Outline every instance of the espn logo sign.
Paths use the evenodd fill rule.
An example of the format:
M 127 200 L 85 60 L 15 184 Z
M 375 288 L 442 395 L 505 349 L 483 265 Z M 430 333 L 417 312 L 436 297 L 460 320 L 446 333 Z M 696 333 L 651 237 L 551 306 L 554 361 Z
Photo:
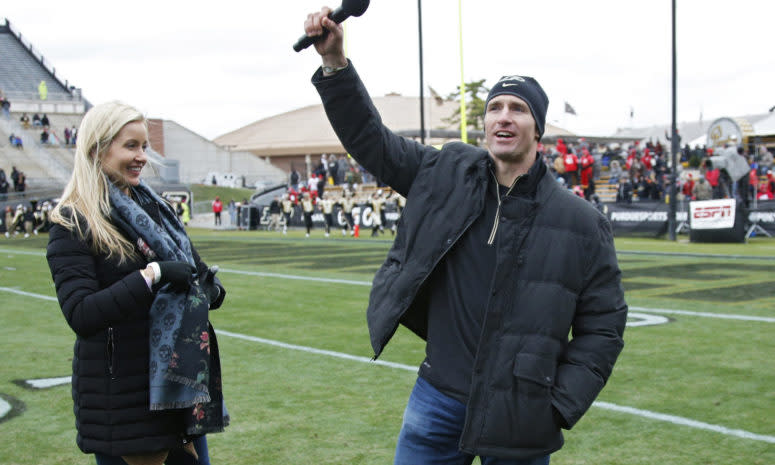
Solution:
M 728 229 L 734 227 L 735 217 L 735 199 L 719 199 L 721 200 L 695 201 L 690 203 L 690 225 L 691 229 Z
M 692 215 L 692 219 L 722 218 L 726 216 L 731 216 L 734 214 L 731 206 L 710 206 L 706 207 L 699 207 L 695 209 Z

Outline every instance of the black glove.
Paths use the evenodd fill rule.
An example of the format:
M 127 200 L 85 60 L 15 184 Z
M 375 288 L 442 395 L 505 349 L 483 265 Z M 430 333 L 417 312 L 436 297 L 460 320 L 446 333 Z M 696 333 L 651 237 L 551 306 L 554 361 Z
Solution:
M 215 275 L 220 268 L 216 265 L 210 267 L 200 274 L 199 278 L 199 282 L 212 308 L 217 308 L 222 300 L 221 295 L 223 291 L 218 280 L 215 279 Z M 218 303 L 218 305 L 214 304 Z
M 180 289 L 187 289 L 192 284 L 196 268 L 192 265 L 186 262 L 180 261 L 160 261 L 162 262 L 157 262 L 160 272 L 159 284 L 171 283 L 173 287 Z

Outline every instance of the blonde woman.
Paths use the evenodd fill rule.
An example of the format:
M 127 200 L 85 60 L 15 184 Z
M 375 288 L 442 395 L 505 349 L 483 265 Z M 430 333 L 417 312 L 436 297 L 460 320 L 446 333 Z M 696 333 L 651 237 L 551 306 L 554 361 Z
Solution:
M 86 114 L 79 129 L 73 174 L 53 212 L 47 256 L 62 312 L 76 336 L 73 361 L 72 391 L 79 449 L 86 453 L 94 453 L 97 464 L 210 464 L 205 433 L 221 431 L 228 422 L 222 396 L 218 348 L 207 312 L 220 306 L 226 293 L 215 275 L 216 268 L 209 269 L 199 258 L 174 210 L 139 178 L 147 161 L 148 134 L 146 118 L 134 108 L 116 101 L 96 106 Z

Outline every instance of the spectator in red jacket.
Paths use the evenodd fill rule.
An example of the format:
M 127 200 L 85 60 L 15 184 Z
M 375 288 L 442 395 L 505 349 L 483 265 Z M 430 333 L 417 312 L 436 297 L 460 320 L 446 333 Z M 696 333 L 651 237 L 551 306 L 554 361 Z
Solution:
M 757 192 L 759 183 L 758 172 L 756 167 L 753 165 L 749 173 L 749 177 L 748 184 L 749 184 L 748 189 L 749 198 L 753 198 L 757 196 Z
M 641 158 L 641 162 L 645 175 L 653 168 L 653 158 L 648 148 L 644 150 L 644 154 Z
M 562 138 L 558 138 L 557 141 L 556 147 L 557 151 L 563 155 L 566 155 L 568 152 L 567 146 Z
M 590 152 L 585 149 L 582 154 L 580 161 L 581 169 L 581 184 L 586 186 L 592 177 L 594 165 L 594 159 L 590 153 Z
M 717 199 L 722 197 L 720 187 L 719 181 L 720 175 L 720 170 L 717 168 L 713 168 L 712 164 L 711 164 L 709 159 L 706 159 L 704 167 L 705 171 L 704 175 L 711 187 L 713 192 L 713 198 Z
M 581 184 L 584 190 L 584 197 L 589 201 L 595 190 L 594 177 L 594 159 L 587 149 L 583 149 L 582 156 L 580 161 L 581 169 Z
M 578 167 L 578 163 L 579 161 L 577 156 L 571 148 L 563 157 L 563 159 L 565 170 L 564 176 L 568 185 L 573 186 L 579 184 Z
M 220 200 L 219 196 L 216 196 L 214 201 L 212 203 L 212 210 L 214 214 L 215 220 L 215 226 L 221 225 L 221 213 L 223 208 L 223 204 Z
M 760 200 L 772 200 L 775 196 L 773 193 L 771 183 L 767 181 L 760 181 L 758 188 L 758 193 L 757 198 Z
M 693 177 L 691 173 L 689 173 L 685 181 L 682 186 L 682 193 L 687 199 L 694 200 L 693 194 L 695 182 L 694 183 Z

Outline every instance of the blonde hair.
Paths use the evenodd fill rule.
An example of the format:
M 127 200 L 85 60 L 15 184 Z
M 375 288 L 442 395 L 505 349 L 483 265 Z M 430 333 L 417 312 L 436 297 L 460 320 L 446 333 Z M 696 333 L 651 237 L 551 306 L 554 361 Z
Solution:
M 86 113 L 79 127 L 72 175 L 64 190 L 60 201 L 50 214 L 52 221 L 78 233 L 80 237 L 88 239 L 95 253 L 105 253 L 108 257 L 117 256 L 121 263 L 135 255 L 134 247 L 112 223 L 110 219 L 111 209 L 108 186 L 110 181 L 102 167 L 102 160 L 115 138 L 124 126 L 133 122 L 142 122 L 147 129 L 147 121 L 144 115 L 135 108 L 120 102 L 114 101 L 95 106 Z

